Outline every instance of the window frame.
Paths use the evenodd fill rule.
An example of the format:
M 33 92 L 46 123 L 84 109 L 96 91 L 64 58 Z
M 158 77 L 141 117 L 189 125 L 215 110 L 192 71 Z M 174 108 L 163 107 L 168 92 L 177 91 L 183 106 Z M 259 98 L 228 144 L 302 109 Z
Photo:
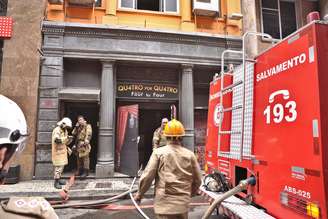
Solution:
M 163 8 L 161 12 L 167 13 L 171 13 L 178 14 L 180 13 L 180 0 L 176 0 L 176 6 L 177 10 L 175 12 L 171 11 L 166 11 L 166 0 L 159 0 L 163 3 L 159 3 L 163 5 Z
M 153 13 L 157 13 L 174 14 L 175 15 L 180 13 L 180 0 L 176 0 L 177 7 L 177 11 L 173 12 L 174 11 L 166 11 L 166 1 L 164 0 L 159 0 L 160 6 L 160 10 L 158 11 L 148 10 L 138 9 L 137 6 L 137 0 L 132 0 L 133 2 L 133 8 L 126 7 L 122 7 L 122 1 L 124 0 L 119 0 L 118 3 L 118 9 L 128 10 L 132 10 L 137 12 L 138 11 L 146 11 L 150 13 L 155 12 Z
M 121 9 L 136 10 L 137 10 L 136 7 L 136 0 L 132 0 L 133 2 L 133 8 L 126 7 L 122 7 L 122 0 L 119 0 L 118 8 Z
M 280 38 L 279 39 L 275 38 L 272 39 L 278 41 L 283 39 L 282 36 L 282 31 L 281 14 L 280 5 L 280 1 L 283 1 L 281 0 L 274 0 L 277 1 L 278 8 L 277 9 L 271 8 L 262 7 L 262 0 L 260 0 L 260 7 L 261 25 L 261 32 L 265 34 L 264 29 L 263 12 L 263 8 L 265 10 L 275 11 L 278 11 L 279 25 L 279 34 Z M 297 15 L 297 9 L 296 0 L 291 0 L 293 1 L 289 1 L 294 3 L 295 12 L 295 16 L 296 28 L 298 29 L 299 24 L 298 26 Z M 264 41 L 268 41 L 268 39 L 264 37 L 262 37 L 263 42 Z

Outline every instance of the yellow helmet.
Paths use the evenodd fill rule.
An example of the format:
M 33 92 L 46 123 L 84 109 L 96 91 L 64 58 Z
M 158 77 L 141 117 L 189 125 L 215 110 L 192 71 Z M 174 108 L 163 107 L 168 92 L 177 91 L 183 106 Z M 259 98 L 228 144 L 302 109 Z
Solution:
M 175 119 L 173 119 L 167 123 L 164 129 L 164 136 L 169 137 L 180 137 L 185 135 L 185 130 L 183 125 L 182 124 L 182 123 Z

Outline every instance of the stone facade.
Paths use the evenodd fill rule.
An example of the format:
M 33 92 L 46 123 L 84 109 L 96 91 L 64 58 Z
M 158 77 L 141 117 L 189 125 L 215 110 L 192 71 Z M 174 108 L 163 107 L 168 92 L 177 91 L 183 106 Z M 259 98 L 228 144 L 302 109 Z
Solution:
M 36 178 L 51 177 L 50 146 L 50 139 L 51 131 L 59 117 L 60 111 L 60 96 L 58 95 L 63 89 L 67 89 L 63 80 L 65 72 L 64 59 L 84 60 L 89 59 L 100 61 L 102 68 L 100 95 L 100 114 L 98 144 L 98 152 L 96 170 L 96 177 L 108 177 L 112 175 L 114 166 L 115 121 L 115 99 L 116 67 L 119 63 L 149 63 L 165 65 L 174 65 L 178 66 L 181 77 L 180 116 L 181 120 L 185 123 L 187 136 L 186 140 L 191 150 L 194 150 L 193 142 L 194 134 L 193 87 L 193 68 L 199 66 L 212 66 L 219 68 L 219 62 L 222 51 L 229 48 L 241 50 L 241 42 L 239 37 L 229 37 L 217 35 L 198 33 L 190 33 L 163 31 L 151 31 L 139 28 L 128 28 L 104 25 L 87 25 L 68 23 L 44 22 L 42 29 L 44 40 L 42 48 L 44 53 L 43 61 L 41 65 L 39 106 L 38 104 L 38 120 Z M 239 63 L 239 60 L 232 56 L 228 58 L 231 63 Z M 186 96 L 190 98 L 181 98 Z
M 262 32 L 261 9 L 260 5 L 261 0 L 242 0 L 241 3 L 242 3 L 243 25 L 243 32 L 249 31 Z M 319 1 L 299 0 L 301 1 L 295 1 L 295 11 L 297 28 L 301 28 L 303 26 L 307 24 L 306 17 L 310 12 L 315 11 L 320 11 L 322 18 L 327 12 L 328 5 L 326 0 L 322 1 L 318 2 Z M 273 43 L 261 39 L 261 37 L 250 36 L 247 40 L 246 44 L 246 50 L 249 57 L 253 57 L 258 55 L 262 52 L 270 47 Z
M 40 56 L 38 50 L 41 46 L 41 21 L 44 15 L 45 0 L 31 0 L 27 1 L 15 0 L 8 1 L 7 16 L 12 17 L 14 21 L 13 28 L 13 37 L 4 41 L 2 71 L 0 85 L 0 93 L 6 95 L 17 103 L 22 109 L 26 117 L 28 125 L 28 129 L 30 136 L 26 147 L 24 151 L 20 156 L 19 164 L 21 164 L 21 179 L 23 180 L 32 179 L 34 172 L 35 150 L 36 127 L 37 115 L 38 91 L 39 76 Z

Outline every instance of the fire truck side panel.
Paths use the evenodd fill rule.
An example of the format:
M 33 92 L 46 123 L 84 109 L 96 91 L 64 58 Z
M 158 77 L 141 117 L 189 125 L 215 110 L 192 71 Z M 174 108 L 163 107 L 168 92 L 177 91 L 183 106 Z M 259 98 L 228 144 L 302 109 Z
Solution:
M 291 209 L 291 204 L 286 208 L 281 202 L 281 194 L 284 193 L 301 201 L 318 203 L 322 211 L 320 213 L 322 218 L 326 218 L 323 178 L 322 153 L 317 153 L 318 148 L 322 152 L 320 138 L 316 137 L 320 128 L 320 107 L 318 82 L 317 49 L 315 38 L 314 24 L 302 30 L 297 32 L 258 57 L 255 67 L 254 95 L 254 119 L 253 152 L 256 159 L 253 171 L 258 174 L 258 187 L 255 191 L 255 203 L 267 209 L 269 213 L 278 218 L 307 218 L 305 206 L 293 206 L 304 213 L 296 213 L 295 209 Z
M 266 209 L 268 213 L 277 218 L 287 218 L 300 219 L 311 218 L 306 214 L 313 213 L 315 218 L 328 219 L 327 205 L 328 195 L 328 87 L 328 26 L 317 22 L 304 27 L 257 57 L 254 69 L 254 91 L 253 136 L 252 153 L 255 159 L 251 160 L 245 158 L 241 161 L 217 156 L 218 144 L 218 125 L 214 122 L 218 120 L 219 97 L 215 98 L 220 89 L 220 80 L 215 80 L 211 83 L 210 92 L 206 151 L 207 166 L 223 171 L 221 167 L 225 167 L 232 185 L 238 184 L 239 180 L 253 175 L 257 176 L 257 184 L 247 191 L 252 193 L 254 203 Z M 222 126 L 224 130 L 229 130 L 231 117 L 225 115 Z M 222 139 L 221 150 L 229 152 L 229 143 L 228 139 Z M 226 95 L 223 101 L 224 108 L 231 107 L 231 97 Z M 232 82 L 231 77 L 229 83 L 225 81 L 225 86 Z
M 326 217 L 328 217 L 328 175 L 328 113 L 327 115 L 328 109 L 328 94 L 327 96 L 328 90 L 328 30 L 327 25 L 317 24 L 316 27 L 316 32 L 317 48 L 318 56 L 319 78 L 320 105 L 321 117 L 321 125 L 320 133 L 322 145 L 320 149 L 319 153 L 322 153 L 323 161 L 323 170 L 321 174 L 323 175 L 324 181 L 323 181 L 325 193 L 325 201 L 326 203 L 322 206 L 326 206 L 325 213 L 326 211 Z
M 220 95 L 221 79 L 219 78 L 213 81 L 210 86 L 209 108 L 208 115 L 208 120 L 206 150 L 206 164 L 209 170 L 214 169 L 219 169 L 218 154 L 218 130 L 220 118 L 219 109 L 220 111 Z M 231 120 L 231 113 L 225 113 L 223 117 L 222 126 L 222 130 L 230 130 L 231 126 L 230 122 Z M 229 150 L 230 144 L 230 137 L 226 135 L 221 135 L 221 150 L 225 151 Z M 225 108 L 231 107 L 232 101 L 232 96 L 231 92 L 223 95 L 223 104 Z M 232 76 L 224 76 L 224 86 L 226 87 L 232 83 Z M 229 172 L 224 170 L 226 169 L 222 169 L 223 172 L 227 173 Z

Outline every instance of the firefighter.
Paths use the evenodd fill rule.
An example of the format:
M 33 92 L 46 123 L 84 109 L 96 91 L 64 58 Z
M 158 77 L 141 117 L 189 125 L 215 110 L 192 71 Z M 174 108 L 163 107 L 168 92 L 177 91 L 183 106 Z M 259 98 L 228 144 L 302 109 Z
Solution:
M 90 140 L 91 142 L 92 134 L 92 128 L 90 124 L 88 124 L 84 117 L 81 115 L 76 119 L 78 120 L 72 132 L 72 133 L 75 137 L 75 147 L 77 159 L 77 175 L 81 176 L 82 178 L 86 178 L 89 174 L 89 170 L 90 160 L 89 156 L 91 149 Z
M 0 187 L 4 182 L 11 162 L 17 154 L 22 153 L 28 136 L 27 131 L 27 126 L 24 114 L 17 104 L 6 97 L 0 94 L 0 167 Z M 0 218 L 13 219 L 43 218 L 58 219 L 58 217 L 49 203 L 43 197 L 10 197 L 9 200 L 0 204 Z
M 154 150 L 148 163 L 140 179 L 138 192 L 136 193 L 134 197 L 137 202 L 140 202 L 145 193 L 151 185 L 153 180 L 155 179 L 155 194 L 154 209 L 157 219 L 188 219 L 188 208 L 192 195 L 197 193 L 198 189 L 201 184 L 201 175 L 200 168 L 194 153 L 182 146 L 181 142 L 185 132 L 183 125 L 177 120 L 173 119 L 165 126 L 164 133 L 167 139 L 167 145 Z
M 52 135 L 52 162 L 54 166 L 54 187 L 57 189 L 61 189 L 63 184 L 64 186 L 66 183 L 61 177 L 62 174 L 65 166 L 66 165 L 68 164 L 68 153 L 70 153 L 70 149 L 68 149 L 68 146 L 71 142 L 72 138 L 73 137 L 68 135 L 68 129 L 72 128 L 72 123 L 70 119 L 66 117 L 65 116 L 62 120 L 57 123 L 57 127 L 53 130 Z
M 161 122 L 161 126 L 155 130 L 154 134 L 153 135 L 153 149 L 156 148 L 158 148 L 166 145 L 167 143 L 166 138 L 163 134 L 163 131 L 165 126 L 168 122 L 168 120 L 167 118 L 163 118 Z

